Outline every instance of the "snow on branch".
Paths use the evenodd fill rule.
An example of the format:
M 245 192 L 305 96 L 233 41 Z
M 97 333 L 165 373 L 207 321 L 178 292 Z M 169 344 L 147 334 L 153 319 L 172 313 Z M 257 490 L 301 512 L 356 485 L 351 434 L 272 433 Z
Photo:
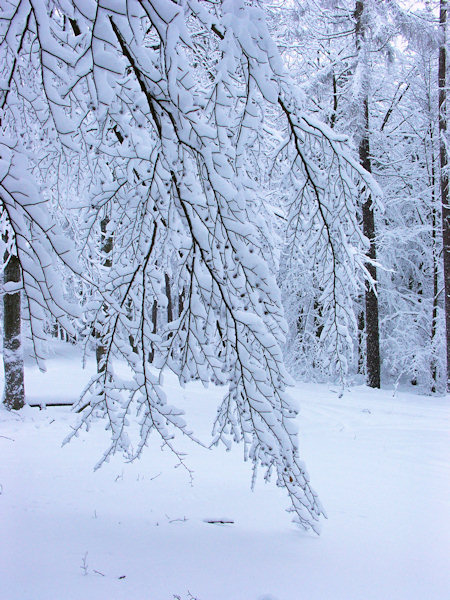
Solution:
M 76 217 L 70 221 L 84 267 L 73 271 L 83 275 L 85 333 L 100 349 L 99 372 L 80 399 L 81 427 L 102 413 L 111 431 L 111 444 L 103 459 L 119 449 L 130 458 L 138 457 L 153 432 L 183 460 L 174 440 L 177 431 L 195 440 L 179 409 L 170 405 L 163 390 L 162 371 L 167 368 L 176 373 L 182 385 L 193 379 L 229 385 L 214 424 L 214 443 L 242 441 L 255 471 L 260 464 L 288 493 L 296 522 L 317 532 L 323 511 L 299 455 L 294 409 L 286 390 L 291 381 L 285 369 L 281 348 L 287 333 L 279 289 L 276 283 L 264 189 L 272 187 L 281 171 L 270 167 L 276 142 L 281 142 L 291 167 L 285 174 L 296 193 L 288 217 L 292 245 L 296 245 L 296 224 L 309 219 L 311 248 L 317 247 L 317 264 L 322 264 L 323 303 L 337 316 L 345 259 L 351 256 L 350 281 L 364 262 L 364 244 L 355 216 L 354 196 L 376 188 L 348 150 L 344 138 L 302 112 L 302 96 L 287 76 L 260 9 L 243 2 L 225 0 L 215 4 L 190 0 L 180 5 L 169 0 L 113 1 L 78 0 L 28 1 L 10 0 L 0 12 L 2 50 L 9 56 L 4 97 L 14 88 L 15 96 L 33 123 L 39 123 L 48 157 L 58 155 L 60 164 L 81 182 Z M 48 260 L 40 246 L 26 248 L 22 224 L 14 217 L 15 235 L 34 313 L 43 302 L 63 320 L 65 308 L 52 296 Z M 31 90 L 15 75 L 14 47 L 25 64 L 37 65 Z M 33 207 L 33 227 L 42 231 L 58 255 L 64 254 Z M 28 55 L 23 52 L 19 26 L 24 23 L 34 41 Z M 128 365 L 129 379 L 118 375 L 113 364 L 119 359 Z M 140 436 L 134 443 L 127 423 L 137 418 Z M 14 103 L 7 99 L 4 107 L 12 128 Z M 23 208 L 28 210 L 33 197 L 27 190 Z
M 66 299 L 54 268 L 53 260 L 56 256 L 62 263 L 70 268 L 74 266 L 76 259 L 70 244 L 58 233 L 57 228 L 49 219 L 45 211 L 45 202 L 30 175 L 26 158 L 11 141 L 0 137 L 0 192 L 4 239 L 8 242 L 7 252 L 18 257 L 21 266 L 22 280 L 20 287 L 24 292 L 35 355 L 40 368 L 44 369 L 42 342 L 46 339 L 46 314 L 50 314 L 69 335 L 75 335 L 73 320 L 80 316 L 78 307 Z M 3 287 L 4 294 L 17 290 Z

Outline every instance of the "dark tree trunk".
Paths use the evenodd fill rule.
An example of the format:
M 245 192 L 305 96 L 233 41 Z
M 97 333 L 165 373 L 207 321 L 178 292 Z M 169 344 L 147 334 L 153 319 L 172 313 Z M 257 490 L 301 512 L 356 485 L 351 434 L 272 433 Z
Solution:
M 432 242 L 433 264 L 433 297 L 432 312 L 431 335 L 431 344 L 433 352 L 430 366 L 432 379 L 431 392 L 436 393 L 438 385 L 438 377 L 437 360 L 435 354 L 435 341 L 438 334 L 438 319 L 439 297 L 439 267 L 440 257 L 438 237 L 440 238 L 439 232 L 440 228 L 440 217 L 436 208 L 436 158 L 434 150 L 435 145 L 433 131 L 433 123 L 430 122 L 431 159 L 430 186 L 431 191 L 432 221 Z
M 333 111 L 330 120 L 330 128 L 334 128 L 336 122 L 337 116 L 338 102 L 338 98 L 337 79 L 335 74 L 333 70 L 332 80 L 333 94 Z
M 185 296 L 185 292 L 184 287 L 181 292 L 178 296 L 178 317 L 181 317 L 183 311 Z
M 447 0 L 440 0 L 440 36 L 439 59 L 439 70 L 438 74 L 439 86 L 439 123 L 440 145 L 440 186 L 442 210 L 443 263 L 444 273 L 445 308 L 446 334 L 447 382 L 447 391 L 450 391 L 450 208 L 448 202 L 448 158 L 445 140 L 447 128 L 446 97 L 446 35 L 447 13 Z
M 379 320 L 378 299 L 376 291 L 377 275 L 376 267 L 371 263 L 367 263 L 367 268 L 373 283 L 366 282 L 365 304 L 366 348 L 366 369 L 367 385 L 374 388 L 380 388 L 380 359 L 379 336 Z M 369 109 L 368 90 L 366 88 L 363 98 L 363 115 L 361 137 L 359 147 L 359 154 L 360 162 L 366 171 L 371 172 L 370 144 L 369 133 Z M 369 195 L 362 207 L 363 229 L 364 235 L 369 239 L 369 247 L 368 256 L 371 260 L 376 261 L 376 237 L 375 222 L 372 199 Z M 360 52 L 365 34 L 364 0 L 356 1 L 354 16 L 355 16 L 355 31 L 357 52 Z
M 158 305 L 156 299 L 153 303 L 152 308 L 152 316 L 153 332 L 155 335 L 157 331 L 157 327 Z M 153 341 L 152 343 L 152 348 L 149 354 L 149 355 L 148 359 L 151 364 L 153 362 L 154 358 L 155 350 L 154 352 Z
M 432 387 L 430 392 L 434 393 L 437 391 L 438 379 L 437 363 L 436 358 L 434 355 L 435 341 L 437 334 L 439 295 L 439 269 L 437 251 L 437 243 L 436 239 L 437 235 L 438 220 L 436 211 L 433 207 L 432 215 L 433 221 L 432 229 L 433 249 L 433 300 L 432 317 L 431 340 L 433 351 L 433 356 L 431 366 Z
M 168 323 L 169 323 L 173 321 L 173 306 L 171 292 L 170 282 L 170 278 L 168 274 L 166 272 L 165 277 L 165 291 L 168 303 L 167 306 L 167 319 Z
M 379 318 L 378 299 L 376 291 L 377 275 L 376 266 L 368 262 L 366 266 L 373 282 L 366 282 L 365 305 L 366 347 L 366 366 L 367 384 L 371 387 L 376 388 L 380 388 L 380 361 L 379 338 Z M 363 220 L 363 229 L 364 235 L 369 239 L 369 246 L 368 257 L 372 260 L 376 261 L 375 224 L 374 214 L 371 196 L 364 203 L 362 208 Z M 359 152 L 361 165 L 369 172 L 371 172 L 371 166 L 369 145 L 368 128 L 366 130 L 360 144 Z M 368 103 L 365 99 L 364 105 L 366 120 L 366 124 L 368 124 Z
M 357 370 L 358 374 L 365 374 L 365 362 L 366 350 L 364 341 L 365 339 L 365 314 L 363 298 L 360 298 L 358 304 L 359 309 L 357 322 L 358 326 L 358 366 Z
M 4 402 L 7 408 L 17 410 L 23 407 L 25 402 L 23 352 L 21 338 L 21 293 L 19 291 L 11 294 L 5 293 L 3 297 L 3 355 L 5 379 L 4 394 Z M 21 269 L 18 257 L 5 253 L 4 260 L 5 264 L 4 271 L 4 283 L 21 281 Z
M 109 217 L 105 216 L 100 223 L 101 233 L 101 247 L 102 265 L 109 268 L 112 266 L 112 258 L 113 240 L 112 236 L 108 234 L 107 229 L 109 222 Z M 97 332 L 96 336 L 98 340 L 97 343 L 96 350 L 97 372 L 100 373 L 104 372 L 106 367 L 105 359 L 106 351 L 106 347 L 104 343 L 103 336 Z M 102 308 L 102 311 L 105 317 L 108 311 L 108 307 L 105 303 Z

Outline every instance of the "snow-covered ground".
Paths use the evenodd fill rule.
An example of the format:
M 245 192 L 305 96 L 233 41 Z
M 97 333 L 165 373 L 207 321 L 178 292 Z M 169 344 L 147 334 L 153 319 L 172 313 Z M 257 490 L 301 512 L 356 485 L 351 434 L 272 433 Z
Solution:
M 101 422 L 62 448 L 61 443 L 78 418 L 67 407 L 42 410 L 29 407 L 17 414 L 0 409 L 0 599 L 5 600 L 174 600 L 372 600 L 448 600 L 450 596 L 450 402 L 446 399 L 356 388 L 341 397 L 327 385 L 298 385 L 292 392 L 302 406 L 299 418 L 302 452 L 314 485 L 329 515 L 320 537 L 297 529 L 284 509 L 289 503 L 283 491 L 258 479 L 255 492 L 250 492 L 250 465 L 242 461 L 242 447 L 209 450 L 180 439 L 180 446 L 188 451 L 187 464 L 193 471 L 193 481 L 167 451 L 161 452 L 156 438 L 138 462 L 127 464 L 118 456 L 94 473 L 93 467 L 106 447 L 107 435 Z M 28 401 L 76 400 L 94 365 L 82 372 L 77 356 L 66 353 L 49 360 L 47 375 L 29 365 L 25 373 Z M 196 383 L 181 390 L 173 378 L 167 376 L 167 390 L 174 403 L 185 408 L 198 436 L 206 442 L 221 389 L 204 389 Z M 224 525 L 206 523 L 208 519 L 234 521 Z

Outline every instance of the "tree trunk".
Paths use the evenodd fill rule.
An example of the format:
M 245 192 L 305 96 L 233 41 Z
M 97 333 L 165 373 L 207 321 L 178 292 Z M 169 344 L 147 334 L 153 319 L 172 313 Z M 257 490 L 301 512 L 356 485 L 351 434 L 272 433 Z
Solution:
M 358 329 L 358 359 L 357 374 L 365 374 L 365 358 L 366 354 L 365 347 L 365 311 L 363 298 L 361 297 L 358 302 L 358 306 L 359 308 L 357 321 Z
M 439 84 L 439 123 L 440 145 L 440 186 L 442 210 L 443 263 L 444 273 L 445 307 L 446 333 L 447 383 L 447 391 L 450 391 L 450 208 L 448 204 L 448 171 L 447 173 L 448 160 L 445 137 L 447 130 L 446 97 L 446 34 L 447 12 L 447 0 L 440 0 L 440 35 L 438 80 Z
M 156 334 L 157 330 L 158 305 L 156 300 L 154 300 L 152 307 L 152 318 L 153 330 L 153 334 Z M 152 363 L 154 359 L 155 352 L 154 347 L 152 342 L 151 346 L 152 346 L 148 359 L 150 363 Z
M 102 266 L 109 268 L 112 266 L 112 257 L 113 239 L 111 235 L 107 233 L 107 228 L 110 220 L 108 216 L 105 216 L 100 223 L 101 233 L 101 246 Z M 98 332 L 96 336 L 98 339 L 96 349 L 97 372 L 100 373 L 104 372 L 106 367 L 105 361 L 106 347 L 103 340 L 103 336 Z M 105 302 L 101 310 L 106 318 L 108 307 Z
M 185 296 L 185 292 L 184 287 L 181 292 L 178 296 L 178 317 L 181 317 L 183 311 Z
M 431 150 L 429 184 L 431 192 L 431 197 L 432 239 L 433 275 L 433 295 L 432 312 L 431 335 L 431 341 L 432 355 L 430 367 L 431 371 L 431 392 L 434 393 L 438 390 L 438 366 L 437 358 L 435 354 L 436 344 L 436 340 L 438 336 L 438 321 L 439 299 L 439 281 L 440 253 L 439 249 L 440 239 L 440 216 L 437 209 L 436 196 L 436 164 L 437 162 L 434 150 L 435 144 L 433 130 L 433 124 L 430 120 L 429 130 Z M 431 115 L 431 106 L 428 106 L 429 110 Z
M 167 306 L 167 322 L 169 323 L 173 321 L 173 308 L 171 290 L 170 283 L 170 279 L 169 275 L 165 272 L 165 291 L 168 303 Z
M 431 375 L 432 381 L 431 392 L 434 393 L 437 391 L 438 381 L 438 377 L 437 362 L 435 354 L 435 342 L 438 331 L 438 326 L 439 290 L 439 268 L 437 252 L 437 246 L 438 218 L 437 211 L 433 207 L 432 214 L 432 218 L 433 222 L 432 226 L 433 254 L 433 294 L 432 317 L 431 339 L 432 349 Z M 433 206 L 435 205 L 433 201 Z
M 375 265 L 367 262 L 366 266 L 373 282 L 366 282 L 365 303 L 366 347 L 366 368 L 367 384 L 371 387 L 376 388 L 380 388 L 380 361 L 379 338 L 379 318 L 378 299 L 376 290 L 377 276 L 377 271 Z M 375 261 L 376 257 L 375 228 L 375 222 L 371 196 L 363 203 L 363 230 L 364 234 L 369 240 L 369 246 L 368 257 Z M 361 164 L 368 172 L 371 172 L 371 164 L 369 150 L 369 143 L 368 130 L 366 130 L 360 145 L 359 152 Z M 364 103 L 366 118 L 368 123 L 368 103 L 366 99 Z
M 367 385 L 374 388 L 380 388 L 380 359 L 379 336 L 379 320 L 378 299 L 376 290 L 377 276 L 376 267 L 371 263 L 367 263 L 366 267 L 373 281 L 366 283 L 365 304 L 366 348 L 366 369 Z M 360 162 L 366 171 L 371 172 L 369 125 L 369 108 L 368 89 L 363 90 L 363 113 L 361 137 L 359 147 Z M 369 242 L 368 256 L 371 260 L 376 261 L 376 235 L 374 214 L 371 195 L 362 205 L 363 231 Z M 357 52 L 360 52 L 365 35 L 364 8 L 364 0 L 358 0 L 355 6 L 355 31 Z
M 23 352 L 21 338 L 21 293 L 19 291 L 10 294 L 5 293 L 3 297 L 3 355 L 5 379 L 4 392 L 4 402 L 7 408 L 17 410 L 23 407 L 25 402 Z M 21 272 L 20 263 L 17 257 L 12 255 L 5 253 L 4 260 L 5 264 L 4 271 L 4 283 L 13 282 L 20 282 L 21 278 Z

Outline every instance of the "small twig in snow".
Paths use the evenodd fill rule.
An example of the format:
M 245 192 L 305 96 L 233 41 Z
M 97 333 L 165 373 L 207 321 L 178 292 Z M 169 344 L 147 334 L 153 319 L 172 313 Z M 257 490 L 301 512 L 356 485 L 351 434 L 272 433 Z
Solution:
M 82 563 L 80 566 L 80 567 L 83 571 L 83 573 L 86 577 L 88 574 L 88 570 L 87 557 L 88 553 L 87 550 L 82 559 Z
M 234 522 L 233 520 L 223 519 L 204 519 L 204 522 L 210 524 L 234 524 Z
M 168 515 L 167 514 L 165 515 L 168 520 L 169 523 L 180 522 L 185 522 L 189 519 L 185 516 L 182 518 L 180 518 L 170 519 Z

